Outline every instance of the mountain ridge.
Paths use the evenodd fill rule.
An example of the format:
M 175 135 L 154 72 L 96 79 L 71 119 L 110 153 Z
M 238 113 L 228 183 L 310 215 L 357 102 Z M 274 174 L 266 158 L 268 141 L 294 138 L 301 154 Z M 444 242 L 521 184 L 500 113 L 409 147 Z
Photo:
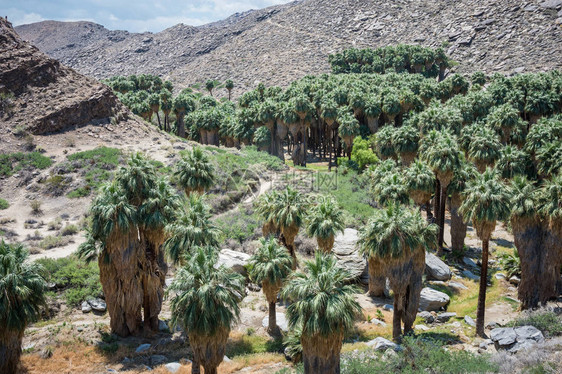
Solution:
M 368 0 L 342 0 L 331 2 L 320 0 L 302 0 L 237 14 L 220 21 L 196 27 L 179 24 L 157 33 L 132 33 L 78 24 L 55 28 L 46 24 L 34 24 L 16 27 L 18 33 L 51 56 L 87 75 L 99 78 L 106 78 L 114 75 L 148 73 L 170 78 L 179 88 L 210 79 L 233 79 L 236 85 L 234 94 L 238 95 L 262 80 L 265 84 L 286 86 L 290 82 L 305 75 L 329 72 L 328 55 L 349 47 L 376 47 L 395 44 L 419 44 L 430 47 L 444 46 L 450 56 L 460 64 L 451 71 L 466 73 L 481 70 L 488 72 L 518 73 L 562 68 L 562 0 L 511 1 L 503 0 L 492 2 L 481 0 L 440 1 L 434 2 L 400 0 L 379 2 Z M 73 34 L 73 39 L 64 35 Z

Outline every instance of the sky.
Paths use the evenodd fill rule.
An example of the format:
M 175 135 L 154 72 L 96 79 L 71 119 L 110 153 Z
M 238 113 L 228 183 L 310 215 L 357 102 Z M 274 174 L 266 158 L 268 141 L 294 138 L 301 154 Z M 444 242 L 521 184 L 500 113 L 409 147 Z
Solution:
M 7 16 L 14 26 L 47 20 L 70 21 L 90 21 L 98 23 L 112 30 L 125 30 L 133 32 L 140 32 L 147 31 L 158 32 L 179 23 L 196 26 L 223 19 L 235 13 L 289 2 L 289 0 L 164 0 L 47 0 L 0 0 L 0 16 Z

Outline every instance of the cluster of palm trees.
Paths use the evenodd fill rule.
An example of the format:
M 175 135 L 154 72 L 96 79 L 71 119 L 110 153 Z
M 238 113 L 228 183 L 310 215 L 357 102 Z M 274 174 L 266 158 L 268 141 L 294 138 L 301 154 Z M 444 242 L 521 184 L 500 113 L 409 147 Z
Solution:
M 344 73 L 377 73 L 381 74 L 391 71 L 396 72 L 421 73 L 428 77 L 434 77 L 439 76 L 441 81 L 446 68 L 450 66 L 450 62 L 442 48 L 433 49 L 415 45 L 398 45 L 396 46 L 387 46 L 375 49 L 358 49 L 352 48 L 329 56 L 329 60 L 333 73 L 337 74 Z

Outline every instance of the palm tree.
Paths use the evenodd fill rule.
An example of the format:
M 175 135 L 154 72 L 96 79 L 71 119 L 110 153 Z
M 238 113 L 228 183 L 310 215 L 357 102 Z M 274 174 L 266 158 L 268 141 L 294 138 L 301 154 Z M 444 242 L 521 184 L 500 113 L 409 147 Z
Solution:
M 281 234 L 280 240 L 287 248 L 293 259 L 293 268 L 297 267 L 297 260 L 294 245 L 294 241 L 300 228 L 304 223 L 305 213 L 308 205 L 306 199 L 302 193 L 291 187 L 287 186 L 283 191 L 273 194 L 274 198 L 270 203 L 268 214 L 263 218 L 266 218 L 266 222 L 271 221 Z
M 483 126 L 479 126 L 471 138 L 468 148 L 468 156 L 476 165 L 481 174 L 488 167 L 493 167 L 495 161 L 500 158 L 500 154 L 501 144 L 495 132 L 490 128 Z
M 152 112 L 157 114 L 158 124 L 159 129 L 163 129 L 162 128 L 161 122 L 159 114 L 160 106 L 160 98 L 158 94 L 154 93 L 149 96 L 148 101 L 149 104 Z
M 432 194 L 435 189 L 435 176 L 431 168 L 424 162 L 418 159 L 417 159 L 405 170 L 405 178 L 409 196 L 411 197 L 415 204 L 421 207 L 425 204 L 429 203 Z
M 194 356 L 192 367 L 192 373 L 198 373 L 200 364 L 204 369 L 206 374 L 217 374 L 217 369 L 225 355 L 226 343 L 233 323 L 238 319 L 240 311 L 239 303 L 244 295 L 244 280 L 242 276 L 222 266 L 217 267 L 218 252 L 214 247 L 195 247 L 193 251 L 193 255 L 178 272 L 168 291 L 174 295 L 171 303 L 172 319 L 172 325 L 180 324 L 187 333 Z
M 413 126 L 402 126 L 392 133 L 391 140 L 393 147 L 396 152 L 400 156 L 403 166 L 409 166 L 416 156 L 418 151 L 419 140 L 420 140 L 419 130 Z
M 447 195 L 447 188 L 454 175 L 454 171 L 460 167 L 462 156 L 458 148 L 456 137 L 447 132 L 440 132 L 432 136 L 432 130 L 424 140 L 436 139 L 437 143 L 432 145 L 427 142 L 422 155 L 422 159 L 427 162 L 434 172 L 438 181 L 435 194 L 436 206 L 436 216 L 439 227 L 438 248 L 442 252 L 443 244 L 445 213 L 445 206 Z
M 276 239 L 271 237 L 260 239 L 260 245 L 256 253 L 249 260 L 250 278 L 255 282 L 262 285 L 262 288 L 269 306 L 269 322 L 268 331 L 271 333 L 278 333 L 278 329 L 276 321 L 276 308 L 277 295 L 286 279 L 292 271 L 292 259 L 286 248 L 279 245 Z
M 94 200 L 90 209 L 92 220 L 86 242 L 78 248 L 78 255 L 89 261 L 98 259 L 101 281 L 110 315 L 112 331 L 122 336 L 139 333 L 142 326 L 142 311 L 144 308 L 144 326 L 155 331 L 158 327 L 158 315 L 161 309 L 163 294 L 163 289 L 167 268 L 161 248 L 166 236 L 165 225 L 174 219 L 179 203 L 179 198 L 166 180 L 158 178 L 152 164 L 140 154 L 134 154 L 126 167 L 121 168 L 117 173 L 114 181 L 103 186 L 99 194 Z
M 215 182 L 214 172 L 214 168 L 207 156 L 199 147 L 194 147 L 191 151 L 187 151 L 186 155 L 176 164 L 174 175 L 177 178 L 180 185 L 188 196 L 193 192 L 202 193 L 213 186 Z
M 180 94 L 175 98 L 173 102 L 174 108 L 177 113 L 177 135 L 182 138 L 186 137 L 184 118 L 185 114 L 190 112 L 194 110 L 196 105 L 194 99 L 191 95 L 185 94 Z
M 460 168 L 455 170 L 453 178 L 447 189 L 451 196 L 450 201 L 450 205 L 451 221 L 450 225 L 451 239 L 451 249 L 456 253 L 462 253 L 464 250 L 464 241 L 466 236 L 467 226 L 467 222 L 463 218 L 459 211 L 467 186 L 467 182 L 472 179 L 473 179 L 477 172 L 472 163 L 463 162 Z
M 328 255 L 318 252 L 314 260 L 305 262 L 306 272 L 298 272 L 290 279 L 282 291 L 282 297 L 292 301 L 286 312 L 290 328 L 302 328 L 301 341 L 302 345 L 304 369 L 305 373 L 340 373 L 340 354 L 343 338 L 352 329 L 355 316 L 360 313 L 361 309 L 358 303 L 354 300 L 353 294 L 357 292 L 356 287 L 349 284 L 349 274 L 337 266 L 337 261 L 332 255 Z
M 466 220 L 472 220 L 478 236 L 482 241 L 482 260 L 478 301 L 477 314 L 476 331 L 479 336 L 484 336 L 484 327 L 485 305 L 488 266 L 489 240 L 498 220 L 504 220 L 508 218 L 510 213 L 510 202 L 508 189 L 501 181 L 496 172 L 488 167 L 483 174 L 477 175 L 475 179 L 470 181 L 467 186 L 465 195 L 465 199 L 459 210 Z
M 332 198 L 328 196 L 320 196 L 317 204 L 313 206 L 308 214 L 306 225 L 307 234 L 311 237 L 315 237 L 321 251 L 328 253 L 332 250 L 335 238 L 338 232 L 343 232 L 345 228 L 344 223 L 345 219 L 343 211 L 337 202 Z
M 385 209 L 377 209 L 360 235 L 359 245 L 361 250 L 369 259 L 369 270 L 371 274 L 371 258 L 377 266 L 378 276 L 385 276 L 389 278 L 390 286 L 394 293 L 393 338 L 397 341 L 402 334 L 402 323 L 404 323 L 404 333 L 410 332 L 417 312 L 422 284 L 422 277 L 425 266 L 425 250 L 434 244 L 437 228 L 434 224 L 428 225 L 419 213 L 397 203 L 388 205 Z
M 215 82 L 212 80 L 208 80 L 205 85 L 206 89 L 209 91 L 210 96 L 213 96 L 212 91 L 213 90 L 215 86 Z
M 228 100 L 231 101 L 231 94 L 233 87 L 234 89 L 234 84 L 232 80 L 231 79 L 227 79 L 225 83 L 225 88 L 227 89 L 228 93 Z
M 384 206 L 391 202 L 398 202 L 404 204 L 409 204 L 409 198 L 407 186 L 403 176 L 398 173 L 390 173 L 385 175 L 380 179 L 376 180 L 373 189 L 373 195 L 379 206 Z
M 44 291 L 46 290 L 46 283 L 41 275 L 42 269 L 38 264 L 28 261 L 28 253 L 21 244 L 10 245 L 1 240 L 0 245 L 0 296 L 0 343 L 0 373 L 15 374 L 18 368 L 21 352 L 21 346 L 25 328 L 40 317 L 41 308 L 45 305 Z
M 174 264 L 181 264 L 192 248 L 202 246 L 218 246 L 219 243 L 218 238 L 220 232 L 211 219 L 212 216 L 210 212 L 209 207 L 205 204 L 202 196 L 196 194 L 189 197 L 183 209 L 177 215 L 176 219 L 166 226 L 166 230 L 168 234 L 168 239 L 164 242 L 164 247 L 169 257 Z

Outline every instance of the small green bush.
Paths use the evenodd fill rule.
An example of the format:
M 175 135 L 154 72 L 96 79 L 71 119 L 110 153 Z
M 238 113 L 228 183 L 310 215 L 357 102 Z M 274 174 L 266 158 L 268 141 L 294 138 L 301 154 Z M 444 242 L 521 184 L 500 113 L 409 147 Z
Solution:
M 376 164 L 379 160 L 378 158 L 371 148 L 371 143 L 370 141 L 359 136 L 354 139 L 353 143 L 353 147 L 351 155 L 351 160 L 356 162 L 357 166 L 360 171 L 364 170 L 367 165 Z
M 93 297 L 100 297 L 102 294 L 102 288 L 99 279 L 99 271 L 98 264 L 94 262 L 87 264 L 83 261 L 79 260 L 74 257 L 54 259 L 41 259 L 37 260 L 43 267 L 45 272 L 44 276 L 48 282 L 55 283 L 59 293 L 62 293 L 68 305 L 73 306 L 79 306 L 81 302 Z
M 63 236 L 75 235 L 76 234 L 80 231 L 79 230 L 77 226 L 72 224 L 68 224 L 61 230 L 60 234 Z
M 0 176 L 9 176 L 23 169 L 45 169 L 51 166 L 54 161 L 38 152 L 18 152 L 16 153 L 8 153 L 0 154 Z
M 60 236 L 56 235 L 48 235 L 42 240 L 41 241 L 38 246 L 43 249 L 45 250 L 63 246 L 67 244 L 68 244 L 68 240 L 65 239 Z
M 99 164 L 107 164 L 118 165 L 120 160 L 121 152 L 119 149 L 106 147 L 99 147 L 92 150 L 80 152 L 75 153 L 67 157 L 69 161 L 87 161 L 92 162 Z
M 89 186 L 84 186 L 86 187 L 79 187 L 74 190 L 70 191 L 67 195 L 68 198 L 79 198 L 89 196 L 91 189 Z
M 5 200 L 0 198 L 0 210 L 4 210 L 8 208 L 9 208 L 10 204 Z
M 42 211 L 41 207 L 42 205 L 42 201 L 38 200 L 33 200 L 30 202 L 30 206 L 32 210 L 32 213 L 37 214 L 41 213 Z
M 504 254 L 500 255 L 499 262 L 502 268 L 507 274 L 508 277 L 516 276 L 519 277 L 521 276 L 521 265 L 519 256 L 517 250 L 513 248 L 513 254 Z

